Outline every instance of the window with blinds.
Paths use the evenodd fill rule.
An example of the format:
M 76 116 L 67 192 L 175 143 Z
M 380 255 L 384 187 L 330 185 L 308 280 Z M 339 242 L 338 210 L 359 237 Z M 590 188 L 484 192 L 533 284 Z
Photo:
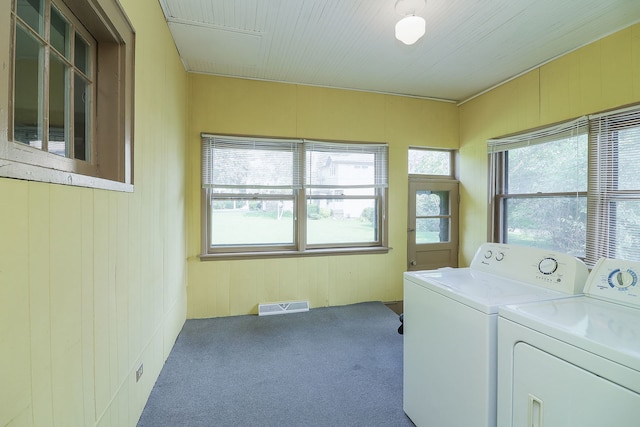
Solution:
M 316 251 L 348 251 L 386 247 L 386 220 L 385 215 L 388 181 L 388 149 L 387 144 L 344 143 L 290 139 L 258 138 L 202 134 L 203 250 L 203 255 L 257 254 L 261 255 L 304 254 Z
M 586 249 L 587 187 L 587 164 L 588 150 L 586 117 L 544 129 L 487 141 L 490 160 L 490 190 L 493 219 L 493 240 L 500 242 L 533 246 L 567 253 L 584 258 Z
M 492 139 L 487 142 L 490 162 L 490 202 L 492 217 L 492 236 L 495 241 L 529 245 L 566 252 L 584 259 L 591 267 L 601 257 L 615 258 L 640 261 L 640 175 L 636 173 L 640 158 L 640 106 L 630 108 L 593 115 L 544 129 L 508 137 Z
M 305 190 L 307 219 L 306 234 L 307 247 L 342 246 L 371 246 L 380 244 L 380 238 L 384 213 L 383 204 L 387 183 L 387 146 L 382 144 L 350 144 L 313 141 L 306 141 L 305 146 Z
M 589 193 L 587 253 L 587 263 L 594 264 L 599 257 L 617 258 L 636 261 L 640 261 L 640 175 L 637 168 L 640 163 L 640 107 L 632 108 L 590 117 L 589 135 L 591 155 L 589 162 Z

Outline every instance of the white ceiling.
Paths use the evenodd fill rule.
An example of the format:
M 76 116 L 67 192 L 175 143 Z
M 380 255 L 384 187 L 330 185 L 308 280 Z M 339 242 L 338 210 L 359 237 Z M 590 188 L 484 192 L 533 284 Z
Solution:
M 483 91 L 547 61 L 640 21 L 640 0 L 428 0 L 423 10 L 417 13 L 426 19 L 426 35 L 414 45 L 406 46 L 394 38 L 394 25 L 401 17 L 395 11 L 395 0 L 159 0 L 181 57 L 187 71 L 225 76 L 399 94 L 456 101 L 464 101 Z

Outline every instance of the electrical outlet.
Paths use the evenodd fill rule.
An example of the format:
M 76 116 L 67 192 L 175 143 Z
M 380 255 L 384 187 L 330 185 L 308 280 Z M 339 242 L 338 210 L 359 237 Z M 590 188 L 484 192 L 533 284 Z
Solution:
M 143 373 L 143 364 L 140 364 L 140 365 L 136 371 L 136 381 L 137 383 L 140 379 Z

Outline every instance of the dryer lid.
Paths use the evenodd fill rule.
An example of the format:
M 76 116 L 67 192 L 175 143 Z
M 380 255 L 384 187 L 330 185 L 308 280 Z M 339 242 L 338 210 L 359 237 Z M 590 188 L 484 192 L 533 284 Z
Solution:
M 593 353 L 640 371 L 640 310 L 586 296 L 579 296 L 566 299 L 501 307 L 499 311 L 500 317 L 507 319 L 525 327 Z

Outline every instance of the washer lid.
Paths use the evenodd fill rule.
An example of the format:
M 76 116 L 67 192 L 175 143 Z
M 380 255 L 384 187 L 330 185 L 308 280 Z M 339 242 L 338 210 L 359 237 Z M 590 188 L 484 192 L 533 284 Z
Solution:
M 500 306 L 508 304 L 516 304 L 534 301 L 573 297 L 564 293 L 547 289 L 483 272 L 475 271 L 468 268 L 446 268 L 437 270 L 409 272 L 404 273 L 405 279 L 487 314 L 497 314 Z
M 526 327 L 634 369 L 640 372 L 640 310 L 586 296 L 579 296 L 566 299 L 501 307 L 499 311 L 500 316 Z

